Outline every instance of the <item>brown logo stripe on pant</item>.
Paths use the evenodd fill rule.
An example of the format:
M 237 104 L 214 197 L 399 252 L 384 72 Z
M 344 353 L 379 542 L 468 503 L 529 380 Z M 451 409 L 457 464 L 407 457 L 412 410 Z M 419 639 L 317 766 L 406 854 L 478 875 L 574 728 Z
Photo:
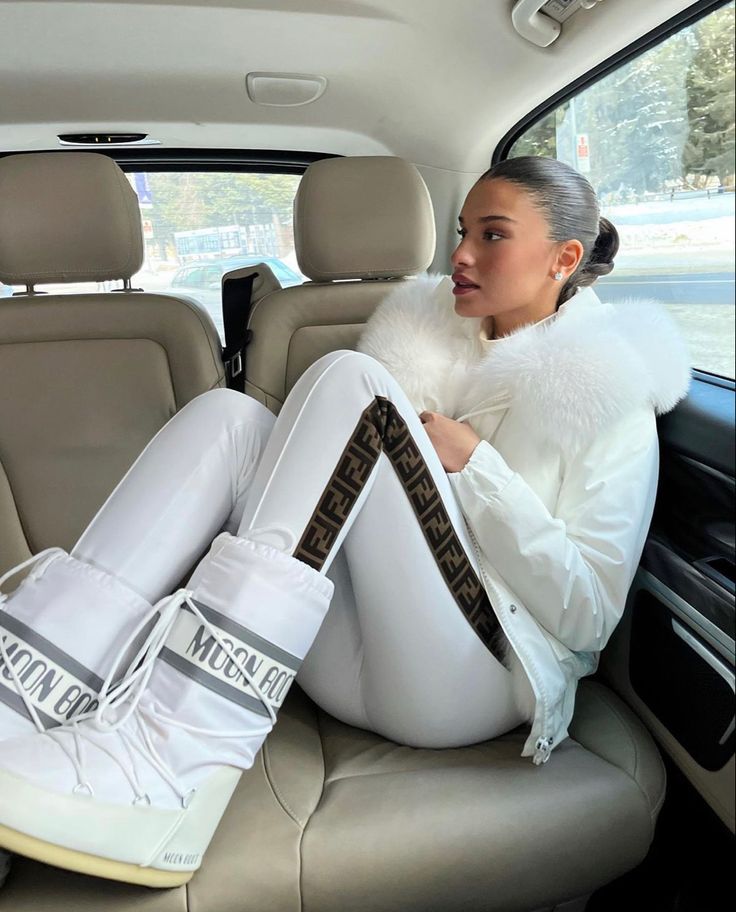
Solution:
M 500 626 L 486 593 L 471 565 L 453 527 L 430 472 L 404 421 L 392 403 L 384 397 L 376 397 L 362 414 L 347 444 L 293 555 L 315 569 L 321 569 L 341 529 L 379 457 L 382 450 L 386 453 L 404 488 L 442 575 L 458 606 L 482 641 L 500 662 L 504 656 L 499 640 Z

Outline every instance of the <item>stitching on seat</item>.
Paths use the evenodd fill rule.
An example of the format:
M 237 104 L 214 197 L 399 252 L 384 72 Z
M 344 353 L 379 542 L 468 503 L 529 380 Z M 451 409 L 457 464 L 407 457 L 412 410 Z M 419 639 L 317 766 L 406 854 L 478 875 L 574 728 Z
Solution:
M 151 296 L 163 297 L 167 299 L 172 299 L 179 303 L 184 305 L 196 318 L 207 339 L 209 350 L 216 368 L 221 379 L 224 378 L 224 374 L 222 360 L 219 352 L 213 346 L 213 341 L 208 330 L 209 329 L 202 315 L 202 307 L 197 305 L 197 303 L 184 295 L 180 297 L 173 294 L 169 294 L 158 292 L 142 292 Z
M 168 350 L 165 343 L 169 341 L 165 332 L 156 337 L 141 334 L 131 335 L 99 335 L 79 337 L 70 337 L 61 339 L 49 336 L 43 339 L 25 339 L 6 341 L 1 344 L 28 344 L 83 341 L 135 341 L 142 340 L 149 341 L 158 345 L 168 354 Z M 150 297 L 158 297 L 184 306 L 196 319 L 207 338 L 209 353 L 219 377 L 224 378 L 223 364 L 218 352 L 213 346 L 213 340 L 210 335 L 200 308 L 194 301 L 184 296 L 179 297 L 157 292 L 142 292 Z M 43 304 L 54 302 L 58 298 L 71 297 L 71 294 L 51 295 L 44 299 Z M 102 293 L 95 292 L 76 297 L 95 298 L 103 297 L 107 302 L 108 293 Z
M 277 786 L 271 770 L 269 756 L 268 742 L 266 741 L 263 746 L 262 753 L 262 760 L 264 768 L 265 777 L 275 799 L 287 815 L 303 830 L 305 823 L 302 822 L 297 814 L 290 806 Z
M 658 751 L 658 757 L 660 768 L 663 774 L 663 780 L 664 784 L 660 793 L 652 808 L 652 814 L 651 812 L 652 820 L 654 821 L 660 810 L 664 802 L 666 796 L 667 780 L 667 772 L 666 767 Z
M 592 694 L 604 704 L 607 705 L 610 710 L 619 722 L 626 733 L 633 747 L 635 759 L 634 768 L 634 773 L 638 772 L 639 764 L 639 753 L 635 742 L 624 723 L 623 716 L 613 704 L 604 694 L 593 691 Z M 650 808 L 650 818 L 653 823 L 658 806 L 664 797 L 664 790 L 660 797 L 653 803 L 635 776 L 618 767 L 620 769 L 633 780 L 637 787 L 644 797 L 647 804 Z M 663 766 L 661 758 L 657 753 L 661 766 Z M 614 765 L 611 761 L 605 761 Z
M 633 776 L 635 779 L 639 766 L 639 752 L 636 743 L 624 722 L 623 716 L 620 713 L 617 708 L 607 697 L 606 692 L 599 692 L 595 695 L 607 706 L 619 722 L 624 730 L 633 749 L 634 757 L 634 765 Z
M 28 550 L 29 556 L 33 554 L 36 549 L 31 549 L 31 540 L 28 531 L 25 527 L 24 521 L 18 506 L 9 474 L 6 465 L 0 457 L 0 472 L 5 478 L 11 502 L 11 506 L 15 509 L 15 513 L 17 520 L 24 542 Z
M 315 706 L 315 710 L 317 730 L 322 759 L 323 781 L 320 795 L 315 807 L 306 823 L 302 829 L 298 847 L 299 869 L 298 885 L 300 908 L 303 909 L 303 843 L 307 828 L 321 804 L 325 792 L 326 782 L 326 765 L 323 742 L 323 734 L 321 718 L 321 711 L 318 706 Z

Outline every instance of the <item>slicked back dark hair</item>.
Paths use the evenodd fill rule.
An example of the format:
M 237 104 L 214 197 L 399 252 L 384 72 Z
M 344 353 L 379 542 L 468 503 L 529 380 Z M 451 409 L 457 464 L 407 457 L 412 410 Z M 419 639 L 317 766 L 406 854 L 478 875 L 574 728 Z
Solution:
M 598 201 L 593 187 L 585 177 L 570 166 L 554 158 L 527 156 L 508 159 L 497 163 L 482 175 L 480 181 L 502 179 L 518 185 L 527 191 L 533 203 L 544 215 L 548 224 L 550 241 L 560 242 L 576 239 L 582 243 L 584 252 L 577 270 L 570 276 L 561 289 L 557 303 L 557 307 L 574 295 L 579 287 L 591 285 L 601 276 L 612 272 L 614 258 L 619 248 L 619 235 L 612 223 L 600 215 Z

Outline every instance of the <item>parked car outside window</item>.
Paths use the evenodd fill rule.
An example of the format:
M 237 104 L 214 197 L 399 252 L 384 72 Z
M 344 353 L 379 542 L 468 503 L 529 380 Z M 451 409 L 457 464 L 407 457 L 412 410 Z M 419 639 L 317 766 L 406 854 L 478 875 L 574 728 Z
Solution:
M 214 261 L 206 265 L 186 266 L 178 270 L 172 278 L 170 288 L 162 290 L 173 293 L 186 295 L 196 299 L 210 314 L 224 342 L 224 329 L 222 317 L 222 305 L 221 292 L 222 276 L 229 271 L 257 265 L 262 263 L 269 267 L 283 287 L 301 284 L 303 277 L 277 258 L 265 256 L 232 256 L 219 261 Z

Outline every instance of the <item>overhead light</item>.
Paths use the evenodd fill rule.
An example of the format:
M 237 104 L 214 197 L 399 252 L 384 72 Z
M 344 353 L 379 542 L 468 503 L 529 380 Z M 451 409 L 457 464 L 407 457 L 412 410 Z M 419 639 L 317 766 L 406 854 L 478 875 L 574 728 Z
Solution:
M 61 145 L 83 146 L 87 147 L 96 146 L 96 147 L 114 145 L 149 145 L 160 144 L 160 140 L 150 139 L 146 133 L 116 133 L 101 132 L 97 133 L 79 133 L 59 134 L 58 138 Z
M 299 106 L 311 103 L 318 99 L 324 92 L 327 86 L 327 80 L 324 76 L 287 73 L 263 72 L 253 72 L 246 75 L 246 87 L 249 98 L 256 104 L 270 106 Z

